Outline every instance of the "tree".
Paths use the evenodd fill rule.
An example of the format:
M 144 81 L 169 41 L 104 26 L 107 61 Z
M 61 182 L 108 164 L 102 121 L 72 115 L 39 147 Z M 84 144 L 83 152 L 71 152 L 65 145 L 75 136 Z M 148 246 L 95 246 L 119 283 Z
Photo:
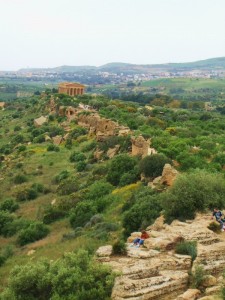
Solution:
M 48 261 L 43 259 L 37 262 L 30 262 L 27 264 L 14 267 L 10 275 L 8 288 L 1 294 L 0 299 L 9 300 L 17 300 L 21 299 L 26 300 L 48 300 L 52 299 L 57 300 L 69 300 L 73 299 L 80 300 L 105 300 L 110 298 L 115 276 L 109 267 L 105 266 L 94 261 L 87 251 L 81 250 L 76 253 L 66 253 L 63 258 L 57 260 L 51 263 Z
M 194 219 L 196 212 L 203 212 L 207 209 L 212 209 L 216 207 L 220 209 L 225 207 L 225 201 L 224 197 L 225 189 L 225 184 L 223 176 L 218 174 L 212 174 L 202 170 L 197 170 L 195 172 L 179 176 L 176 180 L 173 186 L 167 192 L 163 193 L 160 197 L 162 202 L 162 206 L 165 211 L 165 215 L 168 221 L 172 221 L 174 219 L 186 220 L 187 219 Z
M 139 166 L 140 172 L 144 174 L 147 178 L 148 177 L 154 178 L 160 176 L 162 173 L 164 165 L 171 162 L 165 155 L 161 154 L 153 154 L 155 155 L 147 156 L 140 161 Z

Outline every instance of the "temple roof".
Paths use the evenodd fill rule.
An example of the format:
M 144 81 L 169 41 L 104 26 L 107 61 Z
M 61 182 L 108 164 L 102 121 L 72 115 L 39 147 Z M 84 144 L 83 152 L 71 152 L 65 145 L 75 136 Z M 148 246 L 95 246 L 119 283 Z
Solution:
M 77 83 L 66 82 L 62 83 L 59 83 L 59 87 L 64 88 L 85 88 L 85 86 L 81 84 Z

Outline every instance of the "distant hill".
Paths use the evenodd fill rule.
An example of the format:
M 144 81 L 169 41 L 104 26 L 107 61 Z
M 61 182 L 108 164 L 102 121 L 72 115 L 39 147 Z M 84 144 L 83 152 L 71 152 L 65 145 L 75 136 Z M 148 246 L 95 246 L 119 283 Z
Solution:
M 67 73 L 74 72 L 83 73 L 94 72 L 98 71 L 113 72 L 117 73 L 121 72 L 128 73 L 135 73 L 158 72 L 167 72 L 180 71 L 203 70 L 225 70 L 225 57 L 221 57 L 219 58 L 215 58 L 198 61 L 194 62 L 180 63 L 154 64 L 150 64 L 142 65 L 125 63 L 119 62 L 109 63 L 98 67 L 94 66 L 61 66 L 53 68 L 28 68 L 17 70 L 20 72 L 53 72 L 62 73 L 66 72 Z

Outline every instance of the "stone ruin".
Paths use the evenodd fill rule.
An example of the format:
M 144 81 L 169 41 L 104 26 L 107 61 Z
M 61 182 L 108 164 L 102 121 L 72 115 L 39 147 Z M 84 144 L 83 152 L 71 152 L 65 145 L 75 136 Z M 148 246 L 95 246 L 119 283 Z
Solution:
M 171 225 L 165 224 L 162 216 L 157 219 L 155 223 L 146 229 L 150 236 L 144 243 L 145 246 L 140 248 L 130 247 L 133 240 L 142 234 L 139 232 L 133 232 L 127 241 L 127 255 L 121 256 L 113 256 L 111 246 L 100 247 L 96 253 L 96 259 L 103 264 L 109 265 L 119 274 L 115 281 L 111 297 L 112 300 L 177 300 L 212 299 L 208 296 L 217 294 L 221 288 L 220 286 L 223 281 L 222 273 L 225 268 L 225 241 L 224 237 L 215 233 L 208 229 L 211 219 L 211 215 L 198 215 L 195 219 L 187 222 L 173 221 Z M 204 289 L 204 293 L 197 289 L 189 289 L 189 274 L 200 264 L 208 274 L 204 279 L 202 285 Z M 182 240 L 187 241 L 197 241 L 197 256 L 193 263 L 190 256 L 176 254 L 174 250 L 177 243 Z
M 153 148 L 150 147 L 151 143 L 151 139 L 145 140 L 143 136 L 141 135 L 137 137 L 133 137 L 131 138 L 132 146 L 132 156 L 141 156 L 142 158 L 148 155 L 155 154 L 158 152 Z

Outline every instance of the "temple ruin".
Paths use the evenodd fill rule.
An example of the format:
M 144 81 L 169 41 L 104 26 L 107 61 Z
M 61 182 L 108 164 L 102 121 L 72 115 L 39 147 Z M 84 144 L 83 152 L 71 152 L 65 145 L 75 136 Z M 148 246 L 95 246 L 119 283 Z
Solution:
M 85 87 L 85 86 L 78 83 L 72 83 L 66 82 L 64 83 L 60 83 L 59 85 L 58 92 L 64 94 L 68 94 L 66 95 L 72 96 L 83 95 Z

